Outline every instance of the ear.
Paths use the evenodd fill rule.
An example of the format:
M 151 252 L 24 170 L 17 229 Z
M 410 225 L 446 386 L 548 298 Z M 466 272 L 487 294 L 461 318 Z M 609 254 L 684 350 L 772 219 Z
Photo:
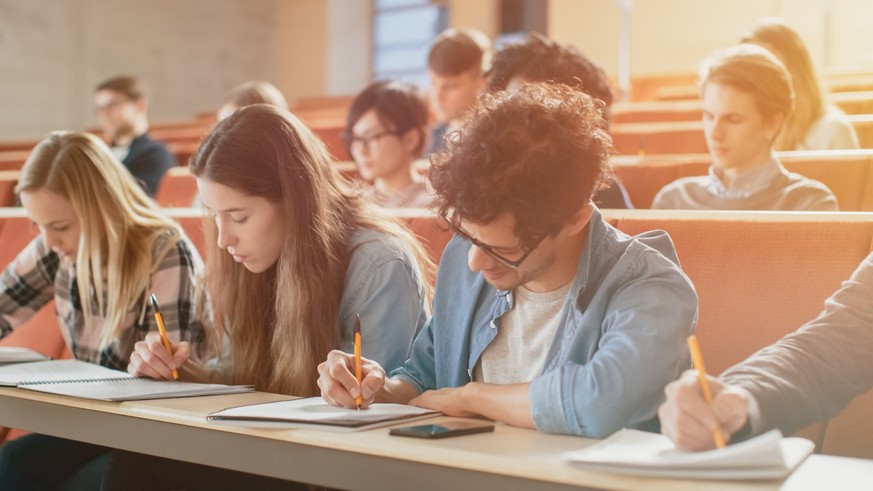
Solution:
M 775 141 L 781 130 L 786 119 L 784 113 L 776 113 L 769 117 L 765 122 L 765 130 L 766 136 L 771 143 Z
M 146 113 L 148 108 L 148 102 L 146 98 L 144 97 L 140 97 L 140 98 L 133 101 L 138 111 L 142 113 Z
M 417 151 L 421 146 L 422 140 L 424 136 L 423 132 L 416 128 L 411 128 L 404 133 L 401 137 L 402 144 L 412 155 L 417 155 Z

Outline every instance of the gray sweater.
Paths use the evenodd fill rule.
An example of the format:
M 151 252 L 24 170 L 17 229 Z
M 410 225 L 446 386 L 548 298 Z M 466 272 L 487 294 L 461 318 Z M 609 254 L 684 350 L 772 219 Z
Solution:
M 759 418 L 752 416 L 752 432 L 757 433 L 778 427 L 785 433 L 791 433 L 811 423 L 827 420 L 840 412 L 853 398 L 866 392 L 873 386 L 873 254 L 869 254 L 840 289 L 825 301 L 825 310 L 816 318 L 774 344 L 759 351 L 747 359 L 724 372 L 720 377 L 724 382 L 742 387 L 750 392 L 757 402 Z
M 824 184 L 785 170 L 774 154 L 767 163 L 754 167 L 738 177 L 729 188 L 722 183 L 720 169 L 710 166 L 708 175 L 682 178 L 670 183 L 659 191 L 652 204 L 653 209 L 754 210 L 787 211 L 838 211 L 837 199 Z

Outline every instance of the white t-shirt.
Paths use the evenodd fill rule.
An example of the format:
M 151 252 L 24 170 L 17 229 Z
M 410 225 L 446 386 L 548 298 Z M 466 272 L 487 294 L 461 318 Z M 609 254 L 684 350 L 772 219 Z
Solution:
M 513 291 L 515 306 L 500 318 L 497 336 L 484 350 L 474 369 L 474 380 L 487 383 L 500 384 L 527 383 L 531 381 L 542 372 L 546 357 L 558 324 L 558 318 L 566 296 L 573 281 L 555 291 L 544 293 L 532 292 L 521 286 Z

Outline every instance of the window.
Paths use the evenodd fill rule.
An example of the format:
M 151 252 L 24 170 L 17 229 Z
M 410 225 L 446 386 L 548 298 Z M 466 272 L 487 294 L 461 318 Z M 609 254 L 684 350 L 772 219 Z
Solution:
M 548 2 L 544 0 L 500 0 L 500 31 L 494 45 L 498 49 L 507 43 L 516 42 L 523 42 L 528 32 L 537 32 L 546 35 Z
M 374 11 L 373 20 L 373 63 L 372 70 L 374 80 L 398 79 L 424 87 L 429 85 L 427 74 L 427 48 L 432 39 L 447 26 L 447 10 L 441 3 L 428 0 L 373 0 Z

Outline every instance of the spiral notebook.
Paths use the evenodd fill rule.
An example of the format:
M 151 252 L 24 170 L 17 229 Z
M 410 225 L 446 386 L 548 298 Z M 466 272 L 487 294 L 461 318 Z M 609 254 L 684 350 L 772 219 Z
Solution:
M 229 394 L 254 391 L 253 386 L 214 384 L 206 384 L 155 380 L 135 377 L 128 373 L 77 360 L 52 360 L 47 361 L 18 364 L 0 367 L 0 385 L 67 396 L 109 401 L 126 401 L 212 395 Z

